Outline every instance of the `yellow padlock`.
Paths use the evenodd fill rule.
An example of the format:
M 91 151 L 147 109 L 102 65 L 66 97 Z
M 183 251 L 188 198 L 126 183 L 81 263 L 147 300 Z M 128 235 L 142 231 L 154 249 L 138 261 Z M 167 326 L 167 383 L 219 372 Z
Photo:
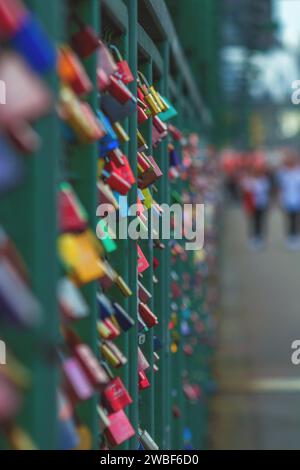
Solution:
M 122 125 L 118 122 L 116 122 L 113 124 L 113 128 L 118 138 L 122 143 L 126 143 L 130 140 L 129 136 L 126 132 Z
M 130 288 L 126 283 L 123 278 L 119 275 L 118 275 L 115 281 L 115 282 L 117 286 L 125 297 L 128 297 L 132 295 L 132 292 Z
M 121 363 L 118 357 L 114 354 L 106 343 L 102 343 L 100 346 L 100 351 L 104 358 L 108 361 L 110 365 L 116 368 L 120 367 Z
M 104 275 L 103 264 L 99 256 L 99 253 L 91 239 L 91 235 L 87 232 L 79 235 L 71 234 L 64 234 L 59 237 L 58 242 L 58 247 L 61 258 L 67 269 L 71 270 L 77 281 L 81 284 L 85 284 L 100 278 Z
M 6 434 L 7 440 L 9 444 L 13 450 L 38 450 L 37 446 L 35 444 L 30 436 L 23 430 L 19 427 L 14 425 L 6 431 Z
M 100 321 L 98 322 L 97 323 L 97 330 L 100 337 L 100 338 L 105 339 L 109 339 L 110 335 L 110 331 L 108 327 L 101 321 Z

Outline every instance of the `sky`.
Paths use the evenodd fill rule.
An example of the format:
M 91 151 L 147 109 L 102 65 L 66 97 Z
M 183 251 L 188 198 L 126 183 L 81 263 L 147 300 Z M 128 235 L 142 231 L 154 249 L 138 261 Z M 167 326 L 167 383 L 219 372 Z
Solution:
M 287 47 L 295 48 L 300 45 L 300 0 L 274 0 L 275 14 L 280 24 L 280 35 L 283 41 Z
M 289 95 L 291 89 L 291 85 L 294 80 L 300 79 L 299 67 L 295 55 L 296 50 L 300 54 L 300 0 L 274 0 L 274 7 L 275 19 L 279 25 L 278 37 L 282 42 L 285 50 L 279 49 L 273 51 L 268 54 L 258 54 L 254 60 L 255 63 L 261 71 L 260 76 L 261 77 L 260 84 L 256 83 L 254 85 L 253 94 L 259 96 L 263 90 L 272 96 L 273 99 L 281 101 L 288 92 Z

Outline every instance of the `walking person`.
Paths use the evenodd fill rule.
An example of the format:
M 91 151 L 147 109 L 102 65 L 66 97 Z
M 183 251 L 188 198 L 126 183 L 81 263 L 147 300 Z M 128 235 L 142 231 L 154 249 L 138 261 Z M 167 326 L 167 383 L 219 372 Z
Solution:
M 286 218 L 286 246 L 290 249 L 296 249 L 300 248 L 300 169 L 299 162 L 294 153 L 289 153 L 286 158 L 283 166 L 278 173 L 277 178 L 280 194 L 280 202 Z
M 261 164 L 252 168 L 248 174 L 243 179 L 241 183 L 244 199 L 244 206 L 249 218 L 250 224 L 250 246 L 254 249 L 261 249 L 265 246 L 266 230 L 266 221 L 270 200 L 270 192 L 271 188 L 269 179 L 266 175 L 266 168 Z

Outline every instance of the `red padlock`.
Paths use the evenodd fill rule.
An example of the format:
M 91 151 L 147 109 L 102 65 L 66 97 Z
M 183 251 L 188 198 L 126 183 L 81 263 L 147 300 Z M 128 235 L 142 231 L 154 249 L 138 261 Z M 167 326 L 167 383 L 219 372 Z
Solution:
M 147 270 L 148 269 L 150 265 L 143 252 L 139 245 L 137 245 L 138 257 L 138 273 L 140 274 Z
M 77 359 L 89 380 L 95 389 L 100 390 L 107 385 L 109 381 L 109 377 L 105 371 L 99 363 L 96 357 L 88 345 L 81 343 L 74 348 L 74 353 Z
M 115 46 L 111 45 L 110 48 L 114 51 L 116 55 L 117 61 L 118 72 L 121 79 L 124 84 L 127 85 L 133 82 L 134 81 L 134 77 L 130 68 L 126 60 L 125 61 L 120 53 L 120 52 Z
M 113 340 L 119 336 L 120 336 L 120 332 L 119 330 L 109 318 L 105 318 L 103 321 L 103 322 L 110 332 L 110 334 L 108 338 L 106 339 Z
M 106 132 L 104 128 L 102 126 L 100 121 L 96 116 L 93 110 L 89 104 L 85 102 L 81 102 L 81 111 L 82 113 L 85 117 L 87 122 L 90 126 L 90 141 L 93 142 L 99 140 L 105 136 Z
M 139 304 L 139 313 L 142 319 L 149 329 L 157 325 L 158 323 L 158 319 L 146 304 L 145 304 L 141 302 Z
M 80 28 L 78 32 L 77 32 L 72 36 L 71 41 L 72 47 L 81 58 L 85 59 L 94 53 L 98 49 L 99 45 L 99 39 L 96 34 L 92 27 L 85 25 L 79 18 L 75 20 L 79 24 Z
M 138 123 L 139 125 L 143 124 L 147 119 L 148 121 L 148 117 L 146 113 L 142 107 L 138 105 L 137 107 L 137 111 Z
M 125 386 L 121 379 L 117 377 L 110 382 L 106 387 L 102 393 L 102 397 L 104 401 L 106 406 L 111 412 L 115 412 L 125 408 L 132 403 L 132 399 L 125 387 Z
M 27 16 L 28 12 L 22 2 L 18 0 L 0 0 L 0 38 L 3 40 L 8 40 L 18 32 Z
M 144 390 L 150 387 L 150 383 L 144 371 L 140 370 L 138 373 L 138 382 L 139 390 Z
M 107 184 L 109 184 L 110 188 L 115 191 L 116 191 L 122 195 L 127 195 L 130 189 L 131 189 L 131 185 L 121 177 L 118 173 L 114 172 L 112 172 L 106 179 Z
M 159 133 L 162 134 L 166 133 L 168 130 L 168 128 L 166 124 L 162 121 L 161 120 L 158 116 L 154 116 L 156 117 L 153 117 L 153 124 Z
M 128 88 L 116 77 L 113 74 L 110 78 L 110 82 L 108 88 L 108 92 L 121 104 L 125 104 L 132 98 L 132 94 Z
M 59 224 L 61 232 L 77 232 L 84 231 L 87 227 L 88 222 L 87 215 L 72 189 L 72 187 L 67 183 L 63 183 L 60 188 L 58 196 L 59 214 Z
M 145 288 L 143 284 L 140 283 L 142 282 L 138 282 L 138 292 L 139 300 L 145 304 L 152 298 L 152 296 L 149 291 Z
M 76 55 L 69 46 L 62 46 L 59 51 L 58 68 L 58 72 L 59 76 L 62 81 L 70 86 L 76 94 L 81 95 L 85 94 L 90 93 L 93 87 L 91 82 L 83 66 Z
M 135 178 L 132 170 L 127 157 L 124 154 L 122 158 L 124 164 L 119 169 L 119 174 L 131 185 L 135 184 L 136 180 Z
M 109 415 L 108 418 L 110 422 L 109 426 L 105 430 L 105 435 L 108 440 L 110 445 L 113 447 L 117 446 L 121 444 L 136 434 L 127 416 L 123 409 Z
M 137 161 L 140 166 L 141 167 L 143 171 L 145 171 L 149 170 L 151 166 L 149 162 L 146 159 L 143 154 L 139 153 L 137 155 Z
M 109 157 L 116 167 L 122 167 L 124 164 L 122 151 L 118 148 L 114 149 L 116 150 L 111 151 L 108 155 Z

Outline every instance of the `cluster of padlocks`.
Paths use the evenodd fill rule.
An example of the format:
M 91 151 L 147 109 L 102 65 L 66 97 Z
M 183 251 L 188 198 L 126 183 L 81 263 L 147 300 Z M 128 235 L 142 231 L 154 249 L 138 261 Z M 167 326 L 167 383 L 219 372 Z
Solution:
M 218 237 L 217 232 L 218 176 L 214 153 L 180 123 L 180 112 L 154 81 L 151 73 L 141 64 L 135 71 L 122 56 L 119 47 L 82 18 L 76 1 L 68 2 L 68 40 L 60 42 L 45 31 L 42 21 L 20 0 L 0 0 L 0 77 L 5 93 L 5 104 L 0 105 L 0 336 L 7 348 L 6 363 L 0 366 L 0 447 L 19 449 L 53 448 L 60 449 L 112 449 L 130 442 L 130 448 L 155 450 L 165 445 L 160 424 L 156 432 L 149 416 L 154 415 L 155 404 L 164 399 L 164 421 L 177 429 L 186 448 L 196 446 L 191 421 L 199 406 L 205 407 L 208 395 L 212 389 L 211 358 L 216 320 L 214 315 L 218 301 Z M 171 239 L 162 239 L 160 230 L 164 204 L 206 204 L 204 235 L 208 242 L 195 251 L 185 251 L 185 240 L 173 238 L 178 221 L 171 217 Z M 140 235 L 137 239 L 125 238 L 120 241 L 107 221 L 107 211 L 116 213 L 116 232 L 127 218 Z M 45 238 L 40 239 L 41 224 L 45 224 Z M 50 438 L 42 437 L 41 428 L 46 428 Z M 193 211 L 186 222 L 193 226 Z M 52 191 L 50 200 L 48 190 L 52 181 Z M 191 416 L 185 420 L 186 408 Z M 52 168 L 59 159 L 55 173 Z

